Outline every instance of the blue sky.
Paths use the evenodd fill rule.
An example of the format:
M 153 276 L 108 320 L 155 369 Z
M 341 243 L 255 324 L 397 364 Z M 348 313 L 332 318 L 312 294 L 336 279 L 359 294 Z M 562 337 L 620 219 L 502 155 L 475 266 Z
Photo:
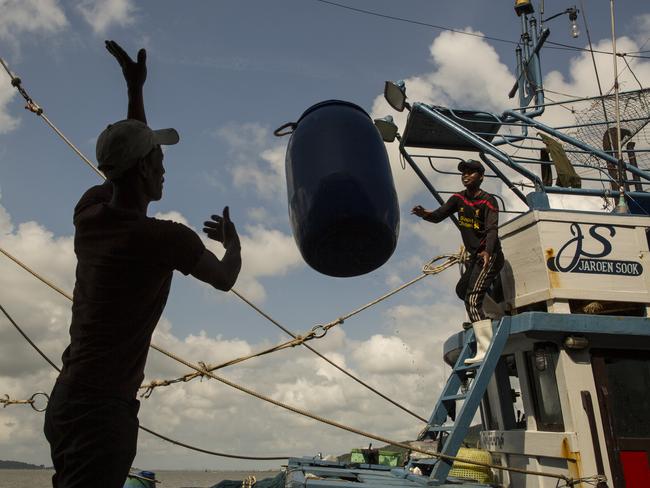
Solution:
M 421 266 L 433 255 L 457 250 L 460 241 L 450 224 L 433 226 L 414 221 L 408 211 L 416 202 L 433 207 L 432 198 L 400 167 L 394 146 L 389 149 L 401 207 L 402 226 L 397 252 L 383 268 L 359 278 L 339 279 L 319 275 L 304 264 L 292 240 L 288 218 L 283 164 L 287 139 L 273 138 L 272 129 L 295 119 L 312 104 L 331 98 L 355 102 L 374 116 L 397 115 L 380 99 L 385 79 L 406 79 L 410 98 L 455 107 L 506 109 L 514 70 L 514 46 L 356 12 L 313 0 L 294 0 L 225 2 L 0 0 L 0 53 L 53 122 L 93 160 L 95 138 L 108 123 L 126 117 L 126 95 L 120 69 L 104 48 L 103 39 L 116 39 L 133 57 L 139 47 L 147 47 L 149 73 L 144 96 L 151 127 L 176 127 L 182 142 L 166 151 L 165 198 L 150 207 L 150 214 L 181 220 L 198 230 L 206 217 L 228 205 L 243 241 L 244 266 L 238 288 L 291 330 L 300 332 L 343 315 L 418 274 Z M 99 180 L 40 120 L 22 109 L 23 103 L 0 72 L 0 245 L 69 290 L 74 284 L 72 208 L 84 190 Z M 444 376 L 439 344 L 457 328 L 465 312 L 452 294 L 457 272 L 454 268 L 351 320 L 315 345 L 427 417 Z M 213 450 L 267 455 L 282 454 L 341 453 L 368 441 L 294 418 L 209 381 L 157 391 L 142 407 L 141 423 L 177 438 Z M 416 436 L 420 425 L 336 374 L 305 352 L 293 350 L 224 371 L 224 375 L 275 397 L 362 428 L 401 439 Z M 282 333 L 237 300 L 178 274 L 155 341 L 194 361 L 218 362 L 286 339 Z M 509 1 L 340 1 L 347 6 L 516 41 L 520 26 Z M 1 302 L 56 360 L 66 345 L 69 305 L 4 259 L 0 260 Z M 0 319 L 0 393 L 16 397 L 50 389 L 54 377 L 4 319 Z M 18 458 L 39 463 L 49 463 L 39 415 L 13 407 L 0 411 L 0 459 Z M 544 49 L 542 64 L 548 86 L 562 93 L 596 95 L 590 58 L 572 51 Z M 184 452 L 141 434 L 137 465 L 156 468 L 253 466 Z M 650 49 L 650 10 L 644 2 L 616 1 L 617 29 L 621 52 Z M 593 40 L 601 49 L 610 50 L 609 2 L 589 2 L 587 16 Z M 152 351 L 147 375 L 155 379 L 186 372 Z M 551 40 L 584 47 L 587 38 L 570 39 L 566 16 L 551 21 Z M 647 59 L 629 59 L 637 75 L 647 87 L 650 73 Z M 605 87 L 611 86 L 611 58 L 598 56 Z M 555 0 L 546 2 L 547 16 L 573 5 Z M 460 186 L 453 177 L 435 182 L 452 190 Z M 633 90 L 635 81 L 626 73 L 623 86 Z M 549 120 L 561 120 L 566 114 L 550 111 Z

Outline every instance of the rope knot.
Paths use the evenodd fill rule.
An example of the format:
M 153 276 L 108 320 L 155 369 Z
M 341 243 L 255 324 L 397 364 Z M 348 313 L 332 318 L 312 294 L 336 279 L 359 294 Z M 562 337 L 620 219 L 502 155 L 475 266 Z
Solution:
M 199 361 L 198 364 L 202 370 L 202 371 L 198 372 L 201 378 L 200 382 L 201 381 L 202 381 L 204 377 L 208 377 L 208 379 L 210 378 L 209 374 L 211 367 L 210 365 L 202 361 Z

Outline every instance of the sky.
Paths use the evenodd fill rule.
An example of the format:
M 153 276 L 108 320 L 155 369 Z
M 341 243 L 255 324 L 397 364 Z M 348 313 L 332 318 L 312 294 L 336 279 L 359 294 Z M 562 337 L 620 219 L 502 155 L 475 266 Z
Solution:
M 436 255 L 458 251 L 460 239 L 451 222 L 432 225 L 409 215 L 415 203 L 435 209 L 436 203 L 410 171 L 401 167 L 396 144 L 387 145 L 400 206 L 400 234 L 396 251 L 386 264 L 367 275 L 342 279 L 322 275 L 305 265 L 294 241 L 288 219 L 284 160 L 288 138 L 274 138 L 273 130 L 322 100 L 339 99 L 357 103 L 374 118 L 390 114 L 403 129 L 406 115 L 393 111 L 382 98 L 384 80 L 405 79 L 410 101 L 499 112 L 514 105 L 506 96 L 514 81 L 514 44 L 465 35 L 471 33 L 517 41 L 520 23 L 509 2 L 434 0 L 340 0 L 341 4 L 385 15 L 453 28 L 456 33 L 358 12 L 315 0 L 181 2 L 144 0 L 0 0 L 0 54 L 49 118 L 92 160 L 96 137 L 107 124 L 126 117 L 126 90 L 120 69 L 104 48 L 104 39 L 116 39 L 133 56 L 143 46 L 149 54 L 145 101 L 150 126 L 177 128 L 182 142 L 165 150 L 165 197 L 149 207 L 149 215 L 180 221 L 199 231 L 205 218 L 227 206 L 242 238 L 243 269 L 235 288 L 289 330 L 300 334 L 349 312 L 420 274 L 421 266 Z M 28 112 L 5 73 L 0 71 L 0 246 L 67 291 L 74 287 L 72 208 L 82 193 L 100 180 L 39 118 Z M 464 308 L 453 292 L 459 270 L 453 268 L 417 284 L 345 322 L 311 344 L 323 354 L 427 419 L 449 371 L 442 361 L 442 344 L 465 320 Z M 291 414 L 210 379 L 159 388 L 141 404 L 140 423 L 162 434 L 202 448 L 226 453 L 264 456 L 341 454 L 370 440 Z M 415 439 L 422 423 L 367 391 L 304 348 L 292 348 L 221 370 L 223 377 L 281 401 L 346 424 L 396 440 Z M 152 341 L 192 362 L 220 363 L 287 340 L 287 336 L 232 294 L 224 294 L 176 272 L 167 306 Z M 0 255 L 0 303 L 29 336 L 57 363 L 68 341 L 70 303 Z M 19 399 L 51 390 L 56 374 L 4 318 L 0 317 L 0 394 Z M 0 410 L 0 458 L 50 465 L 49 450 L 42 432 L 43 415 L 17 404 Z M 280 462 L 235 461 L 187 451 L 141 432 L 135 466 L 152 469 L 258 469 L 279 466 Z M 583 96 L 598 94 L 590 56 L 576 51 L 543 49 L 542 68 L 547 90 Z M 644 1 L 616 1 L 617 42 L 620 53 L 650 50 L 650 8 Z M 584 2 L 595 49 L 612 50 L 608 1 Z M 650 60 L 629 57 L 630 71 L 620 59 L 622 89 L 629 89 L 650 85 Z M 174 378 L 189 370 L 150 350 L 146 379 Z M 571 39 L 567 17 L 550 21 L 551 41 L 586 47 L 582 16 L 580 38 Z M 437 187 L 444 190 L 460 190 L 459 178 L 424 170 Z M 613 85 L 611 56 L 596 55 L 603 87 Z M 486 187 L 503 197 L 509 211 L 522 208 L 504 186 L 491 180 Z M 552 198 L 553 205 L 600 209 L 601 201 Z M 542 116 L 545 123 L 564 123 L 572 113 L 555 107 Z M 547 17 L 572 5 L 556 0 L 546 0 Z M 441 168 L 454 169 L 449 160 L 439 159 Z M 220 256 L 219 245 L 207 243 Z

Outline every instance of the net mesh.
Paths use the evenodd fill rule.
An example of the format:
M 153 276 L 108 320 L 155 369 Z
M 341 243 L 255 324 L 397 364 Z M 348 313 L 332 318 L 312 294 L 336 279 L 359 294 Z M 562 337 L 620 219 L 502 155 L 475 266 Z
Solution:
M 650 152 L 645 152 L 650 146 L 650 88 L 625 92 L 619 94 L 619 107 L 621 123 L 621 146 L 623 159 L 629 163 L 635 156 L 638 167 L 644 169 L 650 169 Z M 592 101 L 588 107 L 575 113 L 577 127 L 575 133 L 575 137 L 594 147 L 604 149 L 615 155 L 617 149 L 615 95 L 611 93 Z M 589 154 L 583 154 L 577 153 L 573 158 L 586 165 L 603 167 L 605 162 Z

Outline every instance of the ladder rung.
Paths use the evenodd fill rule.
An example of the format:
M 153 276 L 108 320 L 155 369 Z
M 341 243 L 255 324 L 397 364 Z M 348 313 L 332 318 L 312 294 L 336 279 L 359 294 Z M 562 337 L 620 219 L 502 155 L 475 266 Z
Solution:
M 438 462 L 438 458 L 421 458 L 419 459 L 415 459 L 411 462 L 415 465 L 423 466 L 424 465 L 434 465 Z
M 478 369 L 481 365 L 483 363 L 480 362 L 467 365 L 463 365 L 456 367 L 453 371 L 457 373 L 462 372 Z
M 443 401 L 447 401 L 456 400 L 465 399 L 467 395 L 465 394 L 459 394 L 455 395 L 452 395 L 444 396 L 440 399 Z
M 442 425 L 438 426 L 433 426 L 428 429 L 429 432 L 433 432 L 450 431 L 454 429 L 454 425 Z

